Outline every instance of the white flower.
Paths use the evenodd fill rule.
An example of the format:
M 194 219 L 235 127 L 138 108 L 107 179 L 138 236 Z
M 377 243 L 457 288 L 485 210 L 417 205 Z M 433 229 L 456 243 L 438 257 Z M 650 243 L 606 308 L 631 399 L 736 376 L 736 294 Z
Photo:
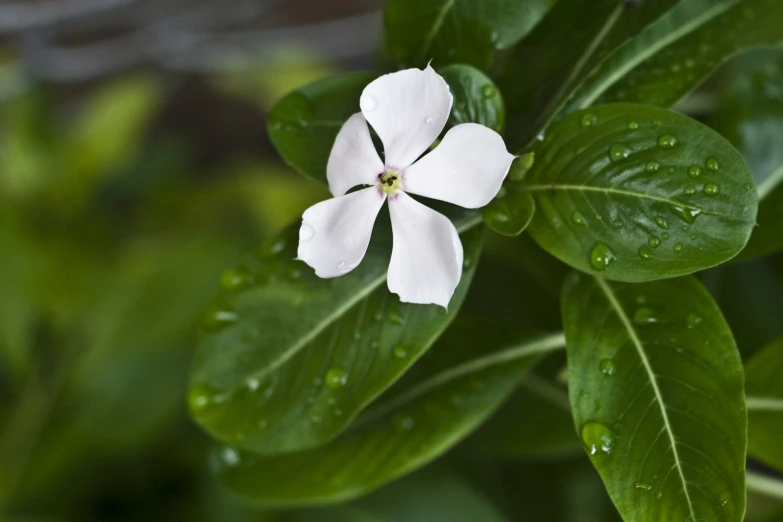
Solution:
M 418 160 L 442 132 L 450 113 L 453 98 L 444 79 L 428 66 L 425 70 L 409 69 L 379 77 L 365 88 L 360 99 L 361 112 L 350 117 L 337 135 L 327 164 L 327 179 L 334 198 L 318 203 L 304 212 L 297 257 L 313 268 L 321 278 L 337 277 L 355 269 L 365 255 L 375 219 L 384 202 L 388 198 L 393 232 L 393 245 L 387 280 L 390 291 L 399 295 L 402 302 L 447 305 L 461 277 L 463 249 L 456 229 L 446 217 L 411 198 L 408 193 L 446 201 L 469 209 L 485 206 L 497 193 L 515 157 L 507 152 L 502 139 L 496 132 L 479 124 L 467 123 L 452 127 L 433 151 Z M 386 163 L 380 159 L 372 143 L 367 121 L 383 142 Z M 348 190 L 358 185 L 371 186 L 346 195 Z

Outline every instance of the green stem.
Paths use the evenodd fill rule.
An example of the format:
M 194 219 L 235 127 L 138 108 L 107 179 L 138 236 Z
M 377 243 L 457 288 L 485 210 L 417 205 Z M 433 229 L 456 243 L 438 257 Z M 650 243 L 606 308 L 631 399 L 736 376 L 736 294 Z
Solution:
M 746 484 L 748 491 L 783 500 L 783 480 L 758 473 L 749 471 L 746 475 Z

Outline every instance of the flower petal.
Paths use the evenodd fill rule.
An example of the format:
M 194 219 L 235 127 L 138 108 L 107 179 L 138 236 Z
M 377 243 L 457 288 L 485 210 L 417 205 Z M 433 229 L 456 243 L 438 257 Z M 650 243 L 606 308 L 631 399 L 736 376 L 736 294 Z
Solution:
M 402 302 L 425 304 L 435 303 L 446 308 L 462 275 L 463 249 L 456 229 L 448 218 L 418 202 L 403 192 L 399 192 L 389 203 L 393 232 L 393 246 L 388 275 L 388 286 L 390 291 L 399 295 Z
M 476 208 L 484 206 L 496 195 L 515 157 L 507 152 L 505 144 L 499 134 L 483 125 L 467 123 L 453 127 L 434 150 L 404 171 L 403 187 L 408 192 L 453 203 L 466 208 Z
M 327 178 L 331 193 L 335 196 L 342 196 L 350 189 L 358 185 L 373 184 L 379 174 L 384 173 L 384 166 L 373 145 L 367 124 L 361 113 L 356 113 L 343 124 L 336 138 L 327 163 Z
M 387 167 L 401 170 L 412 164 L 432 144 L 443 129 L 449 116 L 452 100 L 448 85 L 430 66 L 423 70 L 409 69 L 385 75 L 371 82 L 364 90 L 360 100 L 362 113 L 381 139 L 384 145 L 385 161 Z
M 305 211 L 299 235 L 298 258 L 313 268 L 319 277 L 328 278 L 340 276 L 354 269 L 362 261 L 367 249 L 375 220 L 385 198 L 375 186 L 317 203 Z

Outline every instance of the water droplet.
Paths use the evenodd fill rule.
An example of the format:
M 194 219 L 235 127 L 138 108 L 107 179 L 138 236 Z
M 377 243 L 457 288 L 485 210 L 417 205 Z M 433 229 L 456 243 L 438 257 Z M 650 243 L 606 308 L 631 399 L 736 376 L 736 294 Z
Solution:
M 221 449 L 220 454 L 220 458 L 223 463 L 227 466 L 232 467 L 237 466 L 240 462 L 240 456 L 237 450 L 228 446 Z
M 496 88 L 492 85 L 486 85 L 484 86 L 483 86 L 481 91 L 482 95 L 485 99 L 488 99 L 494 97 L 497 93 L 497 92 Z
M 647 307 L 641 307 L 636 310 L 634 314 L 633 320 L 635 324 L 645 326 L 643 325 L 648 325 L 657 324 L 663 322 L 660 314 L 655 310 L 651 308 Z
M 620 161 L 627 158 L 632 154 L 632 150 L 627 144 L 621 143 L 616 143 L 610 147 L 609 153 L 610 159 L 614 162 Z
M 668 240 L 670 236 L 669 235 L 667 232 L 663 232 L 661 235 L 662 239 L 664 240 Z
M 615 219 L 612 224 L 614 229 L 620 229 L 624 227 L 622 220 L 618 219 Z
M 572 214 L 572 222 L 577 225 L 584 226 L 586 223 L 584 217 L 577 211 Z
M 725 507 L 729 502 L 731 498 L 731 494 L 729 492 L 725 491 L 720 494 L 718 499 L 718 503 L 720 507 Z
M 347 371 L 341 368 L 336 367 L 328 370 L 326 374 L 325 381 L 327 386 L 332 389 L 338 389 L 343 387 L 347 384 L 348 380 L 348 375 Z
M 202 324 L 206 330 L 215 332 L 221 330 L 238 321 L 239 317 L 238 315 L 227 301 L 223 299 L 216 299 L 203 316 Z
M 696 235 L 694 234 L 692 234 L 689 236 L 691 240 L 695 240 L 696 239 Z
M 432 125 L 434 122 L 434 117 L 430 116 L 425 119 L 425 124 L 430 125 Z
M 678 142 L 676 136 L 669 134 L 664 134 L 659 137 L 658 143 L 659 147 L 669 149 L 674 148 Z
M 659 170 L 661 166 L 659 162 L 655 161 L 650 161 L 646 164 L 645 169 L 648 172 L 655 172 Z
M 688 168 L 688 173 L 689 177 L 694 178 L 694 179 L 700 177 L 702 173 L 702 168 L 698 166 L 694 165 L 693 165 Z
M 720 192 L 720 186 L 713 182 L 711 182 L 704 185 L 703 191 L 706 195 L 711 196 L 715 196 L 719 194 Z
M 406 358 L 408 354 L 407 349 L 403 346 L 402 345 L 395 347 L 393 350 L 393 354 L 396 358 L 401 359 L 402 359 Z
M 581 435 L 582 441 L 587 451 L 591 455 L 610 455 L 614 448 L 614 443 L 616 439 L 616 434 L 608 427 L 601 423 L 593 421 L 586 422 L 581 430 Z
M 254 281 L 253 275 L 244 267 L 236 267 L 228 270 L 223 273 L 220 280 L 220 284 L 223 291 L 230 292 L 235 292 L 251 286 Z
M 686 317 L 686 326 L 689 328 L 693 328 L 695 327 L 702 322 L 702 317 L 695 313 L 689 313 Z
M 658 248 L 660 245 L 660 240 L 658 237 L 652 236 L 648 239 L 648 245 L 652 248 Z
M 616 368 L 614 362 L 610 359 L 604 359 L 600 361 L 599 366 L 600 370 L 603 375 L 608 377 L 614 375 Z
M 597 119 L 595 115 L 591 113 L 587 113 L 582 116 L 581 121 L 581 126 L 582 128 L 586 128 L 591 127 L 596 123 Z
M 393 308 L 389 310 L 388 318 L 390 323 L 397 325 L 401 325 L 405 323 L 405 319 L 397 309 Z
M 409 431 L 414 425 L 414 419 L 409 416 L 399 416 L 394 419 L 394 423 L 395 427 L 402 430 Z
M 315 233 L 314 228 L 310 224 L 303 222 L 300 228 L 299 232 L 299 236 L 300 242 L 306 242 L 310 240 L 314 237 Z
M 261 383 L 260 379 L 254 378 L 251 377 L 246 380 L 246 383 L 249 390 L 254 392 L 259 388 Z
M 309 417 L 310 422 L 313 424 L 318 424 L 321 422 L 321 418 L 319 415 L 315 414 L 311 414 Z
M 598 271 L 602 271 L 606 270 L 608 266 L 616 260 L 616 255 L 607 245 L 601 242 L 597 242 L 594 246 L 591 252 L 590 261 L 593 268 Z
M 368 95 L 363 95 L 360 100 L 360 106 L 361 110 L 366 112 L 370 112 L 376 109 L 378 104 L 376 100 L 372 96 Z
M 627 126 L 629 130 L 634 130 L 639 128 L 639 123 L 635 121 L 630 121 Z
M 683 248 L 682 244 L 678 243 L 674 245 L 674 251 L 677 252 L 681 252 Z
M 693 186 L 687 186 L 684 191 L 685 194 L 688 195 L 694 195 L 696 192 L 696 188 Z
M 205 410 L 212 402 L 216 392 L 214 388 L 205 384 L 197 384 L 188 392 L 188 404 L 191 412 L 199 412 Z
M 743 185 L 743 189 L 746 191 L 750 191 L 752 188 L 752 184 L 750 183 L 746 183 Z
M 345 260 L 341 260 L 338 264 L 337 267 L 339 270 L 343 270 L 346 268 L 347 264 Z
M 689 208 L 681 206 L 675 205 L 671 205 L 671 209 L 675 215 L 683 221 L 689 224 L 693 224 L 698 216 L 703 212 L 699 209 L 695 208 Z
M 639 256 L 644 259 L 651 259 L 653 258 L 653 254 L 651 250 L 649 249 L 647 245 L 643 245 L 639 248 L 638 252 Z
M 669 229 L 669 224 L 665 217 L 660 216 L 656 216 L 654 219 L 655 223 L 660 227 L 664 229 Z
M 638 489 L 645 491 L 650 491 L 652 490 L 652 486 L 646 483 L 642 482 L 635 482 L 634 485 L 635 488 Z
M 720 166 L 718 160 L 714 158 L 708 158 L 706 162 L 706 168 L 711 171 L 714 172 L 718 171 Z

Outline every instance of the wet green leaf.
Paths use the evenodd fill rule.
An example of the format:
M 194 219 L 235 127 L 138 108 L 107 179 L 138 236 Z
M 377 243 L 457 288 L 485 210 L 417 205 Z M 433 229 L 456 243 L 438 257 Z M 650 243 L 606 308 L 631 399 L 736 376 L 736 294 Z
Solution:
M 232 492 L 261 503 L 291 505 L 335 502 L 356 497 L 421 466 L 445 452 L 484 421 L 511 393 L 528 367 L 542 355 L 562 347 L 564 340 L 561 333 L 535 337 L 516 334 L 516 339 L 498 335 L 491 329 L 483 331 L 482 341 L 478 342 L 463 329 L 446 336 L 398 383 L 385 394 L 344 433 L 327 445 L 308 451 L 266 458 L 225 446 L 220 452 L 220 482 Z
M 449 85 L 454 102 L 448 123 L 449 127 L 463 123 L 478 123 L 494 130 L 499 133 L 503 131 L 505 115 L 504 103 L 502 95 L 491 80 L 479 70 L 466 65 L 451 65 L 437 70 Z
M 575 423 L 584 447 L 601 476 L 612 499 L 626 522 L 672 520 L 742 521 L 745 510 L 745 449 L 747 428 L 742 367 L 737 347 L 717 305 L 694 277 L 632 285 L 615 283 L 576 272 L 565 284 L 563 294 L 563 317 L 567 341 L 570 397 Z
M 472 229 L 462 235 L 466 270 L 447 311 L 440 306 L 403 303 L 386 288 L 386 273 L 391 251 L 390 233 L 376 233 L 364 259 L 356 269 L 338 279 L 319 279 L 307 265 L 295 260 L 299 226 L 293 227 L 238 266 L 226 272 L 221 279 L 222 292 L 205 315 L 203 331 L 192 370 L 189 403 L 192 416 L 216 438 L 265 454 L 302 450 L 326 443 L 344 429 L 355 415 L 398 378 L 429 348 L 455 316 L 467 291 L 481 248 L 481 229 L 474 226 L 481 221 L 474 213 L 464 213 L 456 222 L 459 230 Z M 376 226 L 389 224 L 382 219 Z
M 614 50 L 668 10 L 677 0 L 664 0 L 633 2 L 614 0 L 559 0 L 545 19 L 523 40 L 512 50 L 507 58 L 505 68 L 497 80 L 506 99 L 508 134 L 511 140 L 509 149 L 513 151 L 530 143 L 542 130 L 586 77 Z
M 672 105 L 695 87 L 722 62 L 739 52 L 755 47 L 774 46 L 783 42 L 783 4 L 777 0 L 740 0 L 731 8 L 659 50 L 627 74 L 600 98 L 600 102 L 617 101 L 637 102 L 667 107 Z M 719 10 L 726 2 L 713 2 L 713 7 L 705 8 L 703 14 L 709 14 L 712 9 Z M 690 7 L 684 4 L 677 10 L 684 12 Z M 667 31 L 666 26 L 662 21 L 661 31 Z M 687 24 L 681 29 L 689 29 Z M 696 1 L 690 0 L 696 7 Z M 639 41 L 641 47 L 645 42 Z
M 556 0 L 454 0 L 388 0 L 385 9 L 385 49 L 396 64 L 404 68 L 413 66 L 422 67 L 431 61 L 436 65 L 463 62 L 485 70 L 491 64 L 495 50 L 508 48 L 529 32 L 547 12 Z
M 571 114 L 552 127 L 545 138 L 534 145 L 536 161 L 523 183 L 535 198 L 536 211 L 528 228 L 533 238 L 548 251 L 573 267 L 618 281 L 637 282 L 678 276 L 716 265 L 733 257 L 745 246 L 755 222 L 757 200 L 750 173 L 742 158 L 723 137 L 698 122 L 664 109 L 630 104 L 610 104 Z
M 767 346 L 747 362 L 745 369 L 748 417 L 748 453 L 768 464 L 783 470 L 783 448 L 780 443 L 780 437 L 783 432 L 783 378 L 783 337 L 780 337 Z

